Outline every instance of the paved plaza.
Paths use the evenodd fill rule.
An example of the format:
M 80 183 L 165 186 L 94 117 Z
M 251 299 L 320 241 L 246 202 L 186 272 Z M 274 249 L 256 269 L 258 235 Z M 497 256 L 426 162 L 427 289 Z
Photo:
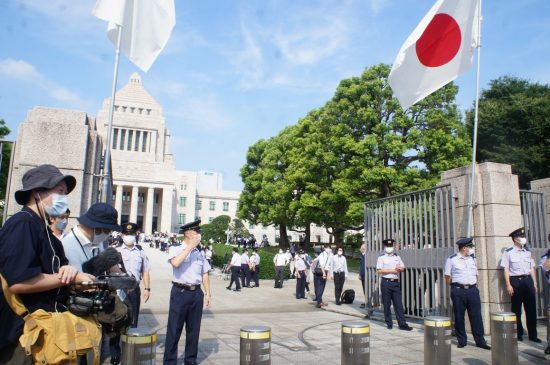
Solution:
M 272 364 L 340 364 L 341 321 L 361 319 L 365 314 L 359 307 L 363 298 L 357 298 L 353 304 L 336 306 L 334 302 L 334 285 L 327 282 L 324 299 L 330 304 L 323 309 L 317 309 L 311 300 L 296 300 L 294 296 L 295 280 L 288 280 L 282 289 L 274 289 L 272 280 L 262 280 L 259 288 L 245 289 L 239 292 L 225 290 L 228 283 L 215 272 L 211 276 L 213 307 L 204 311 L 199 344 L 199 364 L 239 364 L 240 328 L 246 325 L 268 325 L 272 331 Z M 371 331 L 371 364 L 423 364 L 423 326 L 419 323 L 409 322 L 414 329 L 411 333 L 396 329 L 388 330 L 383 321 L 374 319 L 370 321 Z M 158 330 L 157 363 L 162 363 L 171 284 L 171 268 L 166 261 L 167 254 L 145 247 L 152 264 L 152 286 L 151 297 L 148 303 L 142 303 L 139 326 L 145 326 Z M 464 348 L 458 349 L 453 338 L 452 363 L 474 365 L 491 364 L 491 351 L 479 349 L 471 342 Z M 526 340 L 519 344 L 520 364 L 548 364 L 543 355 L 545 344 L 536 344 Z M 361 285 L 356 274 L 351 273 L 345 284 L 345 289 L 351 288 L 360 293 Z M 185 339 L 184 333 L 179 344 L 179 352 L 182 365 Z M 546 340 L 546 327 L 541 325 L 539 329 L 539 337 Z

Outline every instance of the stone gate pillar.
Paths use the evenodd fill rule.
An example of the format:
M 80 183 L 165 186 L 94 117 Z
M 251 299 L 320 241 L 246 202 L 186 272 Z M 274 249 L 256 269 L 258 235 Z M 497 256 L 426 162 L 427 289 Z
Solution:
M 473 225 L 476 256 L 479 270 L 479 279 L 478 284 L 481 296 L 483 318 L 485 331 L 489 333 L 489 313 L 495 311 L 510 310 L 510 298 L 506 292 L 504 278 L 500 265 L 503 250 L 513 244 L 508 235 L 511 231 L 522 226 L 519 185 L 517 176 L 512 174 L 510 165 L 488 162 L 477 165 L 475 182 L 474 197 Z M 451 184 L 456 192 L 456 227 L 457 238 L 466 237 L 469 193 L 471 174 L 471 166 L 446 171 L 442 175 L 441 184 Z

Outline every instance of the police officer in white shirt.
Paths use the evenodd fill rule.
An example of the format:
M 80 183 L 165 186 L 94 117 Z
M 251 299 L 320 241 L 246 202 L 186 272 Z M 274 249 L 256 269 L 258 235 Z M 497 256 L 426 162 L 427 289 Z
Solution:
M 501 267 L 503 267 L 507 291 L 511 298 L 511 310 L 516 314 L 517 334 L 518 341 L 523 341 L 523 337 L 524 331 L 521 320 L 521 309 L 522 303 L 525 308 L 526 315 L 528 336 L 531 341 L 538 343 L 543 342 L 537 337 L 536 298 L 538 290 L 536 283 L 535 263 L 529 250 L 526 246 L 527 242 L 524 228 L 519 228 L 509 234 L 515 245 L 504 251 L 501 263 Z
M 331 280 L 334 280 L 335 294 L 335 299 L 336 305 L 341 305 L 341 297 L 345 280 L 348 276 L 347 262 L 346 258 L 343 254 L 343 247 L 338 247 L 337 251 L 337 255 L 332 255 L 330 262 L 330 276 Z
M 550 287 L 550 248 L 541 258 L 539 265 L 544 273 L 543 277 L 547 282 L 547 287 Z M 545 350 L 545 355 L 550 355 L 550 328 L 548 328 L 547 335 L 547 346 Z M 548 297 L 548 293 L 546 293 L 548 306 L 547 311 L 550 311 L 550 298 Z M 547 239 L 550 241 L 550 234 Z
M 315 299 L 317 303 L 316 307 L 319 308 L 323 306 L 327 306 L 329 304 L 325 302 L 324 303 L 322 298 L 325 289 L 326 283 L 330 268 L 330 259 L 333 254 L 330 244 L 325 244 L 324 249 L 317 258 L 317 263 L 316 265 L 318 272 L 320 268 L 320 275 L 314 275 Z
M 259 283 L 260 263 L 260 257 L 258 254 L 257 249 L 254 249 L 253 252 L 252 256 L 250 258 L 250 263 L 249 267 L 251 272 L 252 278 L 254 281 L 255 285 L 253 286 L 258 287 L 259 287 Z
M 234 251 L 233 252 L 230 264 L 231 273 L 231 277 L 229 285 L 226 289 L 231 290 L 231 288 L 234 281 L 236 285 L 236 287 L 233 291 L 240 291 L 241 289 L 240 283 L 239 280 L 239 274 L 241 267 L 241 258 L 239 254 L 238 253 L 238 248 L 234 247 L 232 251 Z
M 464 318 L 467 309 L 474 339 L 477 347 L 489 350 L 490 348 L 485 341 L 483 323 L 481 312 L 481 301 L 479 291 L 477 287 L 477 278 L 478 274 L 476 261 L 474 255 L 473 242 L 472 238 L 464 238 L 456 241 L 459 251 L 449 257 L 446 261 L 444 272 L 446 283 L 451 285 L 451 297 L 455 319 L 455 332 L 458 342 L 458 348 L 466 347 L 467 339 Z
M 405 322 L 402 302 L 401 287 L 399 279 L 399 274 L 405 270 L 404 264 L 400 257 L 394 252 L 395 239 L 385 239 L 383 242 L 385 254 L 378 256 L 376 268 L 378 273 L 381 277 L 381 287 L 384 310 L 385 321 L 388 329 L 393 329 L 393 324 L 391 314 L 391 304 L 393 303 L 395 313 L 398 323 L 399 329 L 409 331 L 413 329 Z
M 307 273 L 306 268 L 307 270 L 306 264 L 304 260 L 304 250 L 300 249 L 297 256 L 295 256 L 296 281 L 296 299 L 306 299 L 305 294 L 305 286 Z
M 249 266 L 250 262 L 247 249 L 243 249 L 243 251 L 241 257 L 241 275 L 242 287 L 245 288 L 250 288 L 250 270 Z
M 276 254 L 273 260 L 274 266 L 275 264 L 276 275 L 274 288 L 282 288 L 283 286 L 284 272 L 286 266 L 289 262 L 288 256 L 284 253 L 282 249 L 279 249 L 279 250 L 278 254 Z

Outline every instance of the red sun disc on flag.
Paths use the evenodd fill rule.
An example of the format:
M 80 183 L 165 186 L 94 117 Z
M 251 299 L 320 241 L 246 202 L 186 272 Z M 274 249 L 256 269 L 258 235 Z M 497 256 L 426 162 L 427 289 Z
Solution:
M 447 14 L 439 13 L 434 16 L 416 43 L 416 52 L 419 60 L 425 67 L 438 67 L 444 65 L 452 60 L 459 51 L 461 43 L 461 32 L 460 27 L 454 18 Z

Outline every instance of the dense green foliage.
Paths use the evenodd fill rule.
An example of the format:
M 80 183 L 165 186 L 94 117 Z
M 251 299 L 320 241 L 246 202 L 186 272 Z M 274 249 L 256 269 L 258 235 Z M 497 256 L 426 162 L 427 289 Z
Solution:
M 549 177 L 550 155 L 550 86 L 530 82 L 526 80 L 513 77 L 502 77 L 490 82 L 490 87 L 482 92 L 479 105 L 478 139 L 477 158 L 478 162 L 490 161 L 504 163 L 512 165 L 512 171 L 519 176 L 519 180 L 521 188 L 527 188 L 530 181 Z M 468 131 L 473 132 L 474 107 L 467 114 Z
M 213 219 L 211 223 L 201 225 L 201 234 L 203 242 L 226 242 L 226 238 L 227 236 L 226 232 L 228 228 L 231 218 L 227 215 L 222 215 Z
M 2 202 L 5 201 L 5 197 L 7 189 L 7 185 L 9 172 L 9 166 L 11 157 L 12 145 L 11 143 L 2 143 L 1 157 L 0 180 L 0 199 Z M 0 139 L 4 138 L 12 131 L 5 125 L 5 121 L 0 117 Z M 0 223 L 3 216 L 4 205 L 2 204 L 0 207 Z
M 268 140 L 261 140 L 249 148 L 246 163 L 241 170 L 244 187 L 240 198 L 239 217 L 254 223 L 279 225 L 282 245 L 287 245 L 286 228 L 297 229 L 315 224 L 326 227 L 337 245 L 342 243 L 345 230 L 362 229 L 364 201 L 435 185 L 444 170 L 468 164 L 470 144 L 454 100 L 458 88 L 451 83 L 405 111 L 399 105 L 387 83 L 390 67 L 382 64 L 367 68 L 361 76 L 343 80 L 338 87 L 333 98 L 322 107 L 312 111 L 306 116 Z

